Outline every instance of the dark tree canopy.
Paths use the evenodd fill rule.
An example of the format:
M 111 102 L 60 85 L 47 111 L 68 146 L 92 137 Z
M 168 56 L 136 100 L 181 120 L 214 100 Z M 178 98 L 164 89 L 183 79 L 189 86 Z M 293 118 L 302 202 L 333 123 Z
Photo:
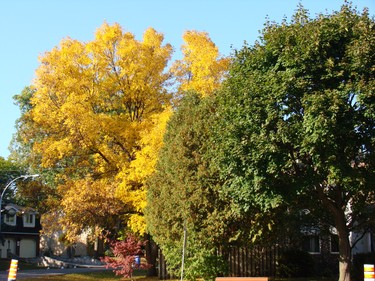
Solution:
M 244 211 L 256 205 L 266 212 L 287 202 L 295 202 L 297 197 L 307 196 L 315 203 L 308 206 L 313 211 L 322 208 L 329 213 L 332 224 L 337 228 L 340 244 L 340 280 L 348 280 L 350 270 L 350 255 L 349 232 L 358 227 L 363 231 L 372 220 L 368 212 L 364 212 L 364 205 L 374 202 L 375 180 L 374 176 L 375 112 L 375 24 L 366 11 L 361 14 L 345 4 L 341 10 L 330 15 L 320 15 L 312 20 L 302 7 L 297 11 L 291 23 L 284 22 L 280 24 L 268 23 L 259 42 L 252 46 L 245 46 L 236 53 L 226 87 L 218 94 L 219 106 L 217 111 L 219 123 L 217 138 L 219 145 L 216 162 L 220 165 L 221 177 L 226 179 L 223 187 L 233 200 L 240 202 Z

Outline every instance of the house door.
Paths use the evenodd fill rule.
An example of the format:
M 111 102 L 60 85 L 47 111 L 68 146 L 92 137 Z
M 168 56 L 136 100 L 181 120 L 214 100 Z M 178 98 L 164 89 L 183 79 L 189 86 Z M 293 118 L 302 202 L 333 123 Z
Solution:
M 32 258 L 36 257 L 36 241 L 33 239 L 22 239 L 20 242 L 20 257 L 25 258 Z

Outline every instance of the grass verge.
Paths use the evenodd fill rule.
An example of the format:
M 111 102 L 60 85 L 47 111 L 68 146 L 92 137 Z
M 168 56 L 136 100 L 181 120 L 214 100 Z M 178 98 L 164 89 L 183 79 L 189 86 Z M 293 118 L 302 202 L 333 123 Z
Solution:
M 113 272 L 109 271 L 104 272 L 87 273 L 77 274 L 71 274 L 56 276 L 48 276 L 36 278 L 32 278 L 22 279 L 22 281 L 39 281 L 43 280 L 58 281 L 99 281 L 97 280 L 106 281 L 117 281 L 121 280 L 128 281 L 159 281 L 158 277 L 152 277 L 136 276 L 132 278 L 124 278 L 120 276 L 116 276 Z M 271 280 L 276 281 L 334 281 L 338 279 L 326 278 L 316 278 L 312 277 L 310 278 L 276 278 Z M 171 281 L 180 281 L 178 280 L 168 280 Z
M 102 272 L 87 273 L 77 274 L 72 274 L 53 276 L 46 276 L 35 278 L 24 278 L 20 280 L 25 281 L 39 281 L 43 280 L 58 281 L 95 281 L 99 280 L 104 281 L 112 281 L 127 280 L 132 281 L 130 280 L 139 281 L 159 281 L 158 277 L 147 278 L 143 276 L 138 276 L 131 278 L 123 278 L 120 276 L 116 276 L 113 272 L 109 271 L 106 271 Z

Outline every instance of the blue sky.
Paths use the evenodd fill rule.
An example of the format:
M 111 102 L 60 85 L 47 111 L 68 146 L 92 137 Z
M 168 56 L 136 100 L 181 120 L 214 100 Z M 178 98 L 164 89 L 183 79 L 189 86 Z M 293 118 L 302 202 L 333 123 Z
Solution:
M 310 11 L 310 15 L 314 16 L 318 13 L 330 13 L 334 10 L 339 10 L 344 1 L 332 0 L 218 0 L 0 0 L 0 118 L 0 156 L 6 158 L 9 154 L 8 147 L 15 130 L 15 121 L 20 115 L 18 107 L 14 105 L 12 97 L 21 92 L 24 87 L 31 84 L 35 71 L 38 66 L 38 57 L 58 45 L 63 38 L 69 37 L 82 41 L 92 41 L 96 29 L 100 27 L 105 21 L 110 24 L 117 22 L 127 31 L 134 33 L 139 40 L 147 27 L 152 27 L 165 34 L 165 42 L 173 45 L 175 49 L 175 58 L 180 57 L 180 47 L 182 43 L 182 35 L 185 30 L 207 31 L 223 55 L 228 55 L 232 52 L 232 48 L 239 49 L 245 41 L 252 45 L 257 38 L 267 17 L 273 21 L 280 22 L 284 17 L 291 18 L 299 2 Z M 360 10 L 367 6 L 374 16 L 375 0 L 357 0 L 351 2 Z

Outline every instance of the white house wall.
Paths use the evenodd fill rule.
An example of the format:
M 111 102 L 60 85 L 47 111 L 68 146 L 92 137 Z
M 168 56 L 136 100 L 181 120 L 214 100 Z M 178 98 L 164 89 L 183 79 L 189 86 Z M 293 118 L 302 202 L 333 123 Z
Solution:
M 5 241 L 4 245 L 3 246 L 1 242 L 0 245 L 0 254 L 1 258 L 6 258 L 8 257 L 7 253 L 9 252 L 13 254 L 17 253 L 16 252 L 16 243 L 15 239 L 10 238 L 6 238 Z
M 358 241 L 355 245 L 352 250 L 352 254 L 354 255 L 358 253 L 368 253 L 372 251 L 372 246 L 373 240 L 372 242 L 372 237 L 371 233 L 366 233 L 361 240 Z M 353 243 L 363 234 L 361 233 L 351 233 L 351 238 L 350 236 L 352 243 Z

